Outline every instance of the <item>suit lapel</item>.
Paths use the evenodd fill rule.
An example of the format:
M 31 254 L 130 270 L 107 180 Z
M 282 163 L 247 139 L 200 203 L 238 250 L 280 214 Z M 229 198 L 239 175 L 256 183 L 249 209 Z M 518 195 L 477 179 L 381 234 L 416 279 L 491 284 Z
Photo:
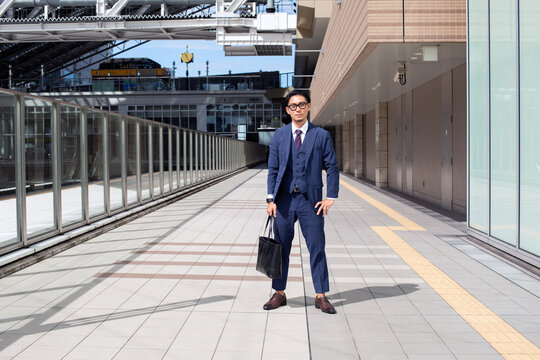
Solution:
M 291 123 L 286 126 L 286 128 L 283 140 L 282 138 L 282 142 L 280 145 L 280 159 L 284 159 L 284 161 L 280 163 L 280 168 L 282 164 L 285 168 L 287 165 L 289 156 L 290 156 L 291 141 L 292 135 L 292 128 L 291 130 L 292 123 Z
M 308 163 L 315 141 L 317 135 L 315 131 L 312 130 L 316 127 L 309 122 L 308 125 L 308 129 L 304 139 L 304 141 L 302 145 L 304 147 L 305 145 L 306 159 L 306 163 L 305 165 L 307 170 Z

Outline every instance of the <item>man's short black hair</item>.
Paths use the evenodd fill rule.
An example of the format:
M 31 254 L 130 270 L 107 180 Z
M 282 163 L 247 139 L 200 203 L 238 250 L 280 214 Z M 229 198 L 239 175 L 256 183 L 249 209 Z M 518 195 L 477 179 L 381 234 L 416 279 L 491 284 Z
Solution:
M 285 97 L 284 102 L 284 107 L 287 107 L 289 103 L 290 98 L 294 96 L 303 96 L 308 104 L 312 102 L 311 101 L 308 91 L 298 90 L 293 90 Z

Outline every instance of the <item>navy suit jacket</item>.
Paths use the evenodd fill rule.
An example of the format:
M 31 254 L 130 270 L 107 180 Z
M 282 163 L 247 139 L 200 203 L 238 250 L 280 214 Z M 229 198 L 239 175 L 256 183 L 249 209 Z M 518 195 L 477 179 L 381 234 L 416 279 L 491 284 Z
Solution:
M 307 192 L 308 198 L 313 205 L 322 200 L 322 169 L 326 170 L 327 176 L 327 197 L 332 198 L 337 198 L 339 189 L 339 171 L 332 141 L 330 135 L 326 130 L 309 123 L 307 132 L 301 147 L 305 147 L 306 155 L 306 164 L 305 164 Z M 289 191 L 289 189 L 280 189 L 280 185 L 284 175 L 287 166 L 288 158 L 291 154 L 292 134 L 292 122 L 276 131 L 271 141 L 268 165 L 267 194 L 272 194 L 275 200 L 278 195 L 278 191 Z

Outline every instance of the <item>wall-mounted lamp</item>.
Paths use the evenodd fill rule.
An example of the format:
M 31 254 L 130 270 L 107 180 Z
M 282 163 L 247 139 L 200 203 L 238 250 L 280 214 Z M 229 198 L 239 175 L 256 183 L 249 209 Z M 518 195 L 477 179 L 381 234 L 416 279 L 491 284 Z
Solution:
M 336 0 L 336 5 L 341 5 L 342 0 Z
M 394 82 L 399 82 L 402 86 L 406 84 L 406 69 L 405 62 L 398 62 L 397 65 L 397 69 L 393 79 Z

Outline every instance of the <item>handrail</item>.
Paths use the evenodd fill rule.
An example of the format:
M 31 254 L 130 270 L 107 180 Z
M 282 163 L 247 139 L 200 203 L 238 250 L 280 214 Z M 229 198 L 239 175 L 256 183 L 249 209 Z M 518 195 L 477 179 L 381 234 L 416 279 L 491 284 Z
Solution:
M 6 189 L 0 197 L 0 210 L 4 214 L 0 236 L 0 254 L 18 250 L 99 221 L 179 193 L 193 186 L 209 182 L 265 159 L 265 146 L 159 122 L 10 90 L 0 89 L 0 190 Z

